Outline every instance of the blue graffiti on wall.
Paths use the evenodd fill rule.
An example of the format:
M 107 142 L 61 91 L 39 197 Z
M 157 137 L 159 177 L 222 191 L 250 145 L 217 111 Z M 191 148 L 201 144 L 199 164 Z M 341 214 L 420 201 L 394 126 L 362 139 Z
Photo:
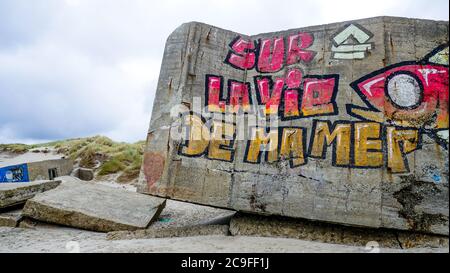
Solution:
M 0 183 L 24 182 L 28 182 L 29 181 L 28 170 L 27 164 L 20 164 L 22 165 L 17 165 L 0 168 Z

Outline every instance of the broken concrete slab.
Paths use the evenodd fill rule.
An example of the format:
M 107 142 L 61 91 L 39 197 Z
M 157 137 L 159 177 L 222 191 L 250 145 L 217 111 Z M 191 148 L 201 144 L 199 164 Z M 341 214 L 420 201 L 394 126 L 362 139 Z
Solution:
M 205 236 L 218 235 L 222 235 L 226 236 L 229 235 L 229 225 L 200 225 L 198 226 L 176 227 L 163 227 L 155 228 L 133 231 L 121 231 L 111 232 L 107 234 L 107 240 L 125 240 L 138 239 L 161 238 L 184 237 Z
M 33 229 L 42 228 L 57 229 L 62 227 L 62 226 L 54 224 L 52 224 L 36 220 L 22 215 L 22 217 L 19 222 L 17 226 L 19 228 Z
M 131 230 L 144 229 L 158 217 L 166 203 L 165 199 L 150 196 L 126 191 L 84 181 L 72 181 L 66 180 L 58 188 L 38 195 L 26 202 L 23 211 L 23 215 L 40 221 L 96 231 L 105 232 L 123 230 Z
M 159 216 L 158 220 L 153 223 L 148 229 L 161 228 L 172 228 L 179 227 L 181 228 L 193 226 L 208 225 L 228 225 L 232 217 L 236 212 L 234 211 L 189 203 L 172 200 L 167 200 L 166 206 Z
M 155 238 L 186 237 L 195 236 L 218 235 L 229 235 L 228 228 L 231 218 L 236 212 L 229 210 L 216 208 L 189 203 L 172 200 L 167 200 L 166 206 L 157 221 L 156 221 L 145 230 L 109 232 L 107 237 L 112 240 L 136 239 Z
M 31 182 L 9 183 L 0 183 L 0 209 L 14 206 L 25 203 L 29 199 L 33 197 L 37 194 L 56 188 L 62 182 L 58 180 L 52 181 L 37 181 Z
M 440 248 L 449 246 L 449 240 L 448 236 L 412 233 L 412 232 L 383 229 L 361 228 L 349 226 L 343 226 L 327 223 L 306 220 L 275 216 L 268 217 L 238 213 L 232 217 L 230 224 L 230 234 L 236 236 L 280 237 L 322 242 L 327 243 L 363 246 L 370 242 L 376 242 L 380 247 L 393 248 L 416 248 L 427 247 Z
M 22 210 L 20 209 L 15 209 L 15 210 L 4 212 L 0 212 L 0 227 L 17 227 L 22 218 L 22 213 L 21 215 Z

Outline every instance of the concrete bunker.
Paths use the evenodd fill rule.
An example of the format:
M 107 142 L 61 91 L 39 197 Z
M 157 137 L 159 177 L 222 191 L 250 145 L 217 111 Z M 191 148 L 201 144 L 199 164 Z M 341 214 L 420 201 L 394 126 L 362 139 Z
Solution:
M 62 156 L 44 155 L 40 155 L 38 156 L 32 153 L 27 153 L 22 155 L 18 155 L 0 160 L 0 183 L 8 183 L 27 182 L 39 180 L 54 180 L 56 177 L 68 175 L 72 172 L 73 166 L 73 161 Z
M 245 35 L 196 22 L 183 24 L 170 35 L 167 41 L 149 129 L 138 191 L 156 196 L 265 215 L 277 215 L 358 226 L 420 231 L 448 235 L 448 22 L 390 17 L 376 17 L 365 19 L 255 35 Z M 420 200 L 409 202 L 406 193 L 412 184 L 414 194 L 420 194 Z M 438 220 L 419 225 L 420 217 Z M 428 185 L 432 185 L 433 191 L 422 190 Z

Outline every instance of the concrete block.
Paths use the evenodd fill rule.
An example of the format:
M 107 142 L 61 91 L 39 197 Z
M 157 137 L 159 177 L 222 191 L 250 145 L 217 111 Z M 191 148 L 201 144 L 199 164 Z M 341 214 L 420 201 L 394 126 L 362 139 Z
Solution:
M 86 181 L 90 181 L 94 179 L 94 173 L 93 169 L 85 168 L 77 168 L 72 171 L 71 175 L 80 179 L 81 180 Z
M 51 229 L 56 230 L 54 229 L 59 229 L 62 227 L 59 225 L 57 225 L 39 221 L 31 218 L 22 216 L 22 217 L 18 223 L 17 227 L 19 228 L 30 229 L 41 229 L 39 228 Z
M 0 227 L 17 227 L 22 218 L 21 212 L 23 211 L 20 209 L 16 209 L 12 211 L 2 212 L 0 212 Z
M 360 228 L 348 226 L 343 226 L 315 221 L 310 221 L 303 219 L 297 219 L 282 217 L 264 217 L 256 215 L 241 214 L 237 214 L 231 218 L 230 227 L 230 231 L 231 235 L 236 236 L 278 237 L 285 238 L 292 238 L 311 241 L 315 241 L 327 243 L 340 244 L 359 246 L 365 246 L 370 242 L 375 242 L 381 247 L 397 249 L 395 248 L 419 248 L 424 247 L 439 248 L 448 247 L 448 236 L 431 235 L 401 231 L 400 232 L 391 230 L 383 229 Z
M 166 206 L 156 221 L 151 224 L 148 229 L 171 227 L 186 227 L 204 225 L 227 225 L 232 217 L 235 213 L 235 211 L 217 208 L 172 200 L 167 200 Z
M 165 199 L 140 194 L 113 188 L 89 182 L 79 181 L 75 182 L 71 181 L 66 181 L 55 189 L 36 196 L 32 199 L 28 200 L 23 210 L 23 215 L 40 221 L 85 229 L 104 232 L 122 230 L 133 230 L 145 228 L 158 217 L 165 205 Z
M 62 181 L 35 181 L 33 182 L 7 183 L 0 183 L 0 209 L 17 205 L 26 203 L 25 202 L 29 199 L 33 197 L 37 194 L 46 191 L 56 188 Z
M 139 181 L 138 192 L 257 214 L 286 216 L 356 226 L 394 229 L 448 235 L 448 138 L 445 133 L 448 129 L 448 22 L 391 17 L 370 18 L 254 35 L 245 35 L 197 22 L 183 24 L 172 33 L 167 41 L 149 129 L 145 156 Z M 264 112 L 269 109 L 268 103 L 274 104 L 278 123 L 267 124 Z M 231 116 L 231 130 L 215 131 L 215 124 L 226 125 L 219 118 Z M 257 135 L 254 126 L 264 130 Z M 418 199 L 407 198 L 407 192 Z M 184 111 L 174 111 L 182 106 Z
M 166 206 L 158 219 L 145 230 L 112 232 L 108 233 L 108 239 L 115 240 L 174 237 L 202 236 L 207 235 L 228 235 L 228 226 L 232 217 L 235 213 L 234 211 L 221 209 L 172 200 L 167 200 Z

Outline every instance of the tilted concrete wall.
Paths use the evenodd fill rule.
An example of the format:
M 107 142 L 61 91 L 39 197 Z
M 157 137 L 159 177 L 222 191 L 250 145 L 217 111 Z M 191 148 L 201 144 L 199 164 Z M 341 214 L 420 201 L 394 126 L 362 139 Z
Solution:
M 155 99 L 138 190 L 148 194 L 260 214 L 273 214 L 361 226 L 390 228 L 448 234 L 448 22 L 386 17 L 373 18 L 249 36 L 194 22 L 181 25 L 171 34 L 167 41 Z M 270 116 L 272 124 L 265 122 Z

